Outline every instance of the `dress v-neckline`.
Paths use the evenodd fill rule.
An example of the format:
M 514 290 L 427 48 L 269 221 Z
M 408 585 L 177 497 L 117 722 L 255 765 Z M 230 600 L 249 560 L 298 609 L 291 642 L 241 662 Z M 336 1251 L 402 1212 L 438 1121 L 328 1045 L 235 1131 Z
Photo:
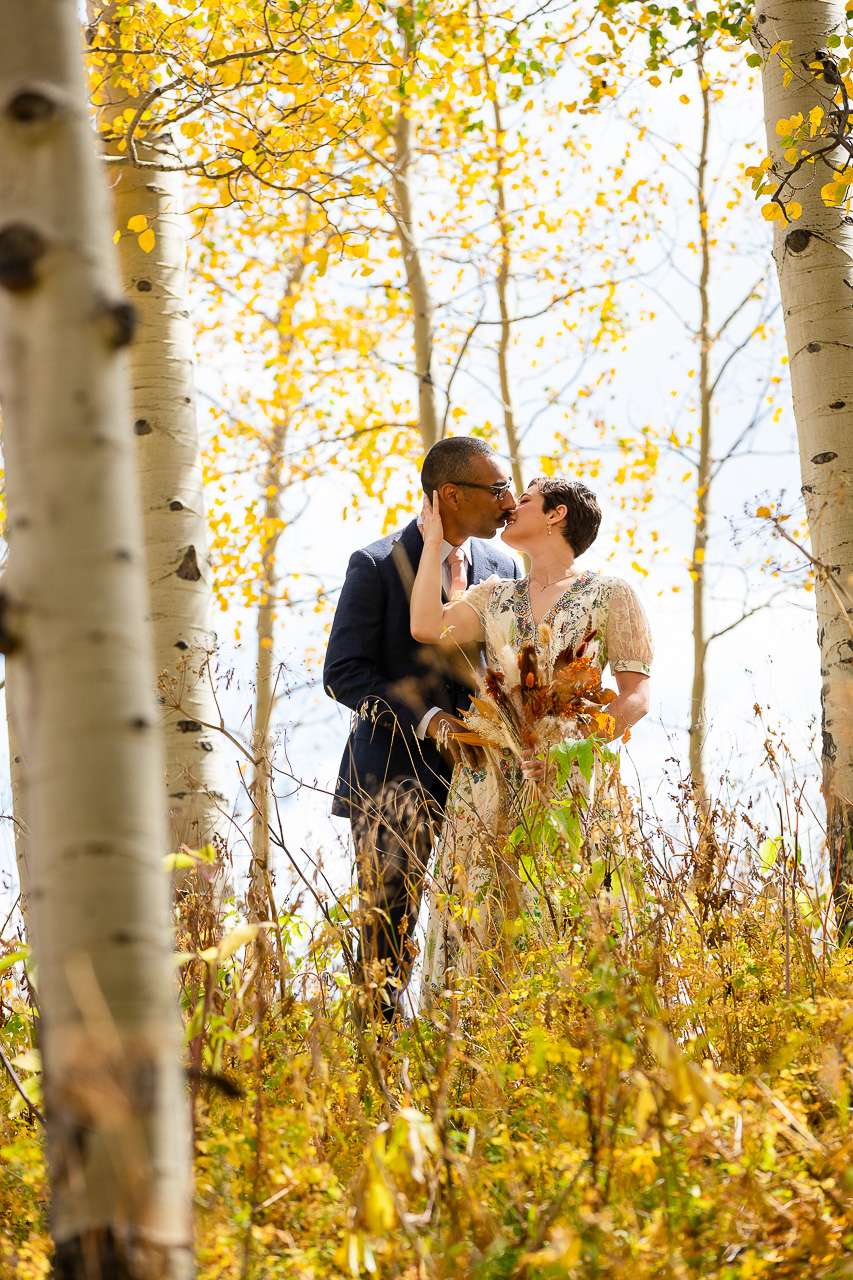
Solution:
M 553 617 L 554 613 L 567 597 L 573 594 L 581 584 L 586 585 L 589 579 L 595 576 L 592 570 L 588 570 L 581 573 L 555 601 L 538 622 L 534 619 L 530 594 L 530 574 L 526 575 L 522 582 L 526 599 L 528 615 L 535 635 L 543 624 Z

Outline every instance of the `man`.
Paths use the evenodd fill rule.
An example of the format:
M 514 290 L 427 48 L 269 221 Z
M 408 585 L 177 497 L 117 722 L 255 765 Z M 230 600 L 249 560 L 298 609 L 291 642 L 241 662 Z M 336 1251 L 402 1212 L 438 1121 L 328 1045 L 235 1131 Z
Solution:
M 454 763 L 460 759 L 460 747 L 449 735 L 459 727 L 458 714 L 470 704 L 470 659 L 416 643 L 410 633 L 409 595 L 424 545 L 417 520 L 352 555 L 331 631 L 324 669 L 324 687 L 329 695 L 359 715 L 343 754 L 332 813 L 350 818 L 356 851 L 360 908 L 359 978 L 367 992 L 375 993 L 382 1018 L 389 1022 L 396 1012 L 411 970 L 411 940 L 421 900 L 424 874 L 442 812 Z M 443 585 L 447 597 L 495 574 L 503 578 L 518 577 L 518 566 L 505 554 L 479 540 L 493 538 L 515 508 L 508 473 L 490 446 L 478 438 L 456 437 L 440 441 L 426 454 L 421 477 L 425 494 L 437 493 L 445 533 Z

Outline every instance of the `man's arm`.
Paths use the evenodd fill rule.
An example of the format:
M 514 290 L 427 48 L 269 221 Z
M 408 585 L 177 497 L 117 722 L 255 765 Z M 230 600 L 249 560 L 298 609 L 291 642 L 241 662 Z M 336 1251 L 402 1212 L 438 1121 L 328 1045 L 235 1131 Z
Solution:
M 351 556 L 332 627 L 323 671 L 323 685 L 329 696 L 360 714 L 366 714 L 374 722 L 391 729 L 396 721 L 404 729 L 414 731 L 428 708 L 418 690 L 412 690 L 411 700 L 404 700 L 379 673 L 377 666 L 377 656 L 380 648 L 386 603 L 385 594 L 376 563 L 368 553 L 358 550 Z

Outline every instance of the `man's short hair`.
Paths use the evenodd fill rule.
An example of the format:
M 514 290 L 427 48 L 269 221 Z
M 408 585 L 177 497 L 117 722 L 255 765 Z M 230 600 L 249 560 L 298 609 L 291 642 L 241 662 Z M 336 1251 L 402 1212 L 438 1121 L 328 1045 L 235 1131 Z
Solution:
M 438 491 L 447 483 L 473 480 L 472 465 L 474 459 L 483 456 L 496 461 L 497 456 L 493 448 L 480 437 L 446 437 L 431 447 L 426 456 L 422 467 L 421 478 L 424 493 L 431 499 L 434 491 Z
M 565 523 L 557 529 L 578 557 L 594 543 L 599 531 L 602 515 L 596 494 L 580 481 L 559 477 L 539 476 L 530 483 L 535 483 L 543 499 L 543 511 L 549 512 L 564 504 L 567 509 Z

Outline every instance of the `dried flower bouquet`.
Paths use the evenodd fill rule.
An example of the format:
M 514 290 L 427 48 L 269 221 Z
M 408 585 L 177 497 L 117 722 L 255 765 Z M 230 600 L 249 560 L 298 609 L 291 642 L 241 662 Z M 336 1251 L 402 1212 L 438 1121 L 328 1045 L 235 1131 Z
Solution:
M 511 750 L 520 760 L 524 752 L 556 746 L 567 739 L 597 735 L 607 738 L 612 736 L 615 721 L 605 708 L 618 696 L 616 692 L 602 687 L 601 675 L 591 643 L 597 636 L 597 630 L 588 630 L 576 648 L 570 644 L 557 657 L 549 680 L 534 643 L 525 645 L 517 655 L 508 644 L 499 651 L 500 667 L 486 667 L 479 696 L 471 698 L 471 708 L 461 716 L 466 727 L 453 735 L 458 741 L 476 746 Z M 538 632 L 542 653 L 548 653 L 551 637 L 550 629 L 544 623 Z

